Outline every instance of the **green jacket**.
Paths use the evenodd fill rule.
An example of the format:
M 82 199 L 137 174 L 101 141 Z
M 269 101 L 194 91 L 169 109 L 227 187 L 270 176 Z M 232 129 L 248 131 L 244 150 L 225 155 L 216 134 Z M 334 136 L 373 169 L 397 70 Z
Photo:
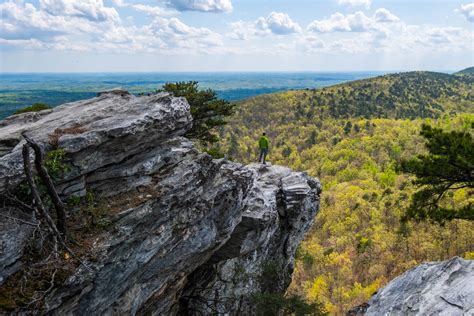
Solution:
M 267 137 L 263 136 L 261 136 L 258 143 L 259 143 L 259 148 L 262 149 L 268 149 L 269 145 L 269 141 Z

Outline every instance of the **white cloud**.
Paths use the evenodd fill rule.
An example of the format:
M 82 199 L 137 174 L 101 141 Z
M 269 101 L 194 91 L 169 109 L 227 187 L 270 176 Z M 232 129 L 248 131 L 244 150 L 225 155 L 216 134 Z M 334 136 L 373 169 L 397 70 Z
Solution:
M 8 39 L 28 39 L 32 38 L 47 39 L 60 34 L 100 33 L 114 23 L 110 21 L 92 21 L 86 18 L 74 16 L 66 16 L 54 15 L 44 10 L 39 10 L 30 3 L 16 2 L 8 1 L 10 2 L 0 3 L 0 10 L 2 13 L 2 18 L 0 21 L 0 37 Z M 96 27 L 99 24 L 103 26 L 100 28 Z
M 375 22 L 397 22 L 401 20 L 396 16 L 386 9 L 382 8 L 378 9 L 377 9 L 374 14 L 374 18 Z
M 372 26 L 373 20 L 368 17 L 362 12 L 359 11 L 354 14 L 345 15 L 338 12 L 332 15 L 329 19 L 319 20 L 314 21 L 308 25 L 308 30 L 311 31 L 320 33 L 341 32 L 361 32 L 369 30 Z
M 325 42 L 320 39 L 320 38 L 314 36 L 314 35 L 311 35 L 307 36 L 303 36 L 298 42 L 297 40 L 297 45 L 301 47 L 305 52 L 312 53 L 319 52 L 324 50 L 326 46 Z
M 463 29 L 455 27 L 426 27 L 420 29 L 419 34 L 421 33 L 423 35 L 418 37 L 417 42 L 418 42 L 424 45 L 429 44 L 427 45 L 449 44 L 455 44 L 460 38 L 464 36 L 469 37 L 469 35 L 465 33 Z
M 60 9 L 62 4 L 42 1 L 41 5 L 37 8 L 31 4 L 18 1 L 11 1 L 0 4 L 2 15 L 0 22 L 0 44 L 29 49 L 67 50 L 131 53 L 138 52 L 153 52 L 172 53 L 179 49 L 186 48 L 187 52 L 205 52 L 209 49 L 215 49 L 222 46 L 221 35 L 206 28 L 197 28 L 189 26 L 176 18 L 168 18 L 162 17 L 166 12 L 155 10 L 151 7 L 134 4 L 133 8 L 154 16 L 152 24 L 138 27 L 134 25 L 123 25 L 119 17 L 108 20 L 93 11 L 71 6 Z M 128 6 L 130 5 L 122 2 L 119 4 Z
M 232 39 L 239 40 L 246 40 L 250 38 L 252 36 L 256 35 L 255 22 L 237 21 L 229 23 L 230 26 L 232 30 L 232 32 L 226 35 Z
M 290 18 L 288 14 L 277 12 L 271 12 L 266 18 L 260 17 L 256 22 L 256 26 L 260 29 L 264 31 L 268 30 L 272 33 L 277 34 L 288 34 L 301 32 L 301 27 Z
M 163 8 L 156 6 L 152 6 L 140 4 L 135 4 L 130 6 L 137 11 L 145 13 L 152 16 L 168 16 L 176 14 Z
M 169 48 L 189 48 L 204 49 L 210 47 L 222 46 L 222 42 L 221 35 L 206 28 L 197 28 L 189 26 L 176 18 L 167 19 L 163 18 L 156 18 L 153 23 L 146 28 L 151 32 L 151 35 L 158 38 Z
M 371 39 L 368 43 L 369 49 L 375 51 L 380 50 L 391 53 L 404 52 L 435 51 L 442 52 L 467 50 L 472 49 L 472 42 L 474 39 L 474 33 L 457 27 L 441 27 L 429 25 L 408 25 L 402 22 L 370 33 Z
M 469 22 L 473 22 L 474 24 L 474 3 L 470 3 L 461 6 L 460 11 L 465 17 Z
M 125 7 L 129 5 L 123 0 L 112 0 L 112 2 L 115 6 L 120 7 Z
M 179 11 L 191 11 L 214 12 L 219 13 L 222 12 L 228 13 L 232 12 L 233 8 L 231 0 L 169 0 L 167 4 L 172 7 Z
M 330 18 L 321 20 L 316 20 L 310 23 L 307 28 L 310 31 L 318 33 L 347 32 L 366 32 L 372 30 L 377 30 L 381 25 L 400 21 L 400 19 L 389 11 L 382 8 L 377 10 L 372 17 L 366 16 L 363 12 L 359 11 L 353 14 L 344 15 L 344 14 L 338 12 L 330 16 Z
M 458 52 L 472 50 L 472 43 L 474 39 L 474 32 L 458 27 L 443 27 L 432 25 L 408 25 L 386 9 L 379 8 L 372 16 L 368 16 L 361 12 L 345 15 L 337 12 L 327 19 L 313 21 L 308 25 L 307 32 L 319 34 L 313 41 L 322 41 L 325 45 L 317 45 L 314 49 L 309 41 L 310 37 L 306 35 L 304 46 L 308 52 L 343 53 L 385 53 L 389 54 L 437 51 L 448 52 Z
M 143 53 L 172 55 L 213 54 L 230 53 L 236 55 L 246 54 L 295 56 L 305 54 L 310 56 L 319 52 L 326 54 L 349 53 L 365 54 L 382 52 L 389 54 L 437 51 L 443 52 L 460 51 L 472 51 L 474 32 L 457 27 L 442 27 L 431 25 L 408 25 L 388 10 L 379 7 L 372 16 L 359 11 L 351 14 L 336 13 L 329 17 L 313 21 L 304 29 L 286 13 L 272 12 L 267 16 L 251 21 L 238 21 L 228 24 L 231 30 L 225 39 L 221 33 L 205 27 L 195 27 L 187 23 L 179 16 L 179 12 L 166 6 L 164 2 L 155 6 L 125 0 L 113 0 L 114 4 L 121 14 L 134 10 L 150 16 L 136 24 L 138 17 L 120 17 L 115 9 L 105 5 L 103 0 L 68 1 L 64 0 L 41 0 L 34 5 L 25 1 L 15 0 L 0 3 L 0 10 L 2 14 L 0 21 L 0 47 L 9 46 L 18 49 L 97 52 L 101 53 L 138 54 Z M 248 40 L 244 43 L 229 41 L 229 37 L 233 39 Z
M 296 33 L 300 33 L 302 30 L 298 23 L 294 22 L 289 16 L 288 14 L 277 12 L 272 12 L 266 17 L 261 17 L 254 21 L 240 21 L 229 23 L 233 31 L 228 36 L 233 39 L 246 40 L 254 36 L 264 36 L 273 34 L 278 35 L 286 35 Z
M 359 6 L 364 6 L 368 9 L 370 8 L 372 0 L 337 0 L 338 4 L 340 5 Z
M 115 6 L 122 8 L 125 7 L 130 7 L 139 12 L 142 12 L 148 15 L 153 16 L 170 16 L 175 15 L 179 12 L 177 12 L 173 10 L 171 11 L 159 6 L 155 6 L 147 5 L 139 3 L 135 4 L 126 2 L 123 0 L 112 0 Z
M 52 15 L 59 16 L 71 16 L 85 18 L 92 21 L 119 21 L 119 15 L 115 8 L 105 7 L 102 0 L 83 0 L 79 1 L 73 0 L 40 0 L 40 8 Z

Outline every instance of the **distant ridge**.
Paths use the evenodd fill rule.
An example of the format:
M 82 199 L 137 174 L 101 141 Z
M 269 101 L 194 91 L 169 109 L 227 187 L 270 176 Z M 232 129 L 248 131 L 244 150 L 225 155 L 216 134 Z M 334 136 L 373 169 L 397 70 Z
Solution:
M 421 71 L 408 72 L 391 74 L 344 83 L 320 89 L 297 90 L 254 97 L 239 103 L 243 111 L 249 110 L 249 121 L 256 114 L 249 109 L 258 109 L 282 118 L 286 121 L 311 121 L 315 117 L 352 118 L 350 117 L 409 119 L 438 117 L 446 113 L 469 112 L 474 112 L 474 77 L 466 75 L 452 75 L 444 73 Z M 270 120 L 269 116 L 260 119 Z M 269 121 L 265 124 L 271 124 L 276 122 Z
M 467 68 L 462 70 L 458 72 L 454 73 L 454 75 L 474 75 L 474 67 L 469 67 Z

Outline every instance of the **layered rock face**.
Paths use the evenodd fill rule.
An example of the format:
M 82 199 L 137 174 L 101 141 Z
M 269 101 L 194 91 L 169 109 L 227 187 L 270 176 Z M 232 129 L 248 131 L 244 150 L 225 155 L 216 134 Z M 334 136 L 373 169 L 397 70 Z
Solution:
M 456 257 L 450 260 L 442 262 L 431 262 L 420 265 L 410 270 L 393 280 L 370 299 L 365 308 L 365 315 L 474 315 L 474 261 Z M 360 315 L 364 314 L 361 310 Z
M 136 202 L 131 207 L 126 205 L 109 213 L 109 227 L 94 238 L 90 251 L 96 260 L 89 262 L 93 272 L 80 266 L 61 288 L 56 289 L 45 298 L 45 312 L 53 314 L 146 314 L 157 315 L 211 313 L 252 314 L 251 296 L 256 292 L 284 292 L 290 282 L 296 248 L 318 212 L 321 186 L 318 180 L 283 167 L 253 165 L 245 166 L 222 159 L 215 160 L 206 154 L 199 153 L 183 135 L 193 125 L 187 101 L 165 93 L 149 96 L 137 97 L 121 91 L 100 94 L 97 98 L 67 104 L 51 110 L 14 116 L 0 122 L 0 193 L 17 185 L 23 178 L 21 151 L 22 144 L 21 131 L 34 139 L 47 151 L 58 146 L 65 150 L 69 169 L 57 187 L 62 199 L 74 195 L 83 196 L 88 190 L 105 199 L 113 199 L 117 196 L 129 195 Z M 14 272 L 22 269 L 22 257 L 31 234 L 31 226 L 15 220 L 4 220 L 0 226 L 0 285 Z M 3 208 L 0 212 L 7 214 L 10 210 Z

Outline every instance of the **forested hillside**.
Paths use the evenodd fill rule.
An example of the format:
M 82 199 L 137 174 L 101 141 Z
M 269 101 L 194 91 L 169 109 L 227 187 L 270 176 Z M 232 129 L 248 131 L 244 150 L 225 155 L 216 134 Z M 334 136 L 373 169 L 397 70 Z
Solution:
M 245 106 L 260 108 L 251 117 L 247 117 L 249 123 L 260 122 L 269 124 L 275 122 L 284 124 L 293 121 L 312 121 L 313 119 L 362 117 L 367 118 L 399 118 L 438 117 L 444 113 L 455 113 L 469 110 L 474 101 L 474 93 L 473 88 L 474 78 L 463 76 L 457 76 L 440 73 L 426 72 L 411 72 L 407 73 L 394 74 L 356 81 L 317 90 L 300 90 L 259 96 L 242 102 Z M 288 110 L 285 117 L 276 118 L 280 113 L 274 109 L 284 108 Z
M 471 80 L 474 76 L 474 67 L 470 67 L 456 73 L 453 75 L 460 76 L 467 76 L 471 77 Z
M 474 259 L 474 223 L 458 220 L 442 225 L 410 222 L 402 225 L 400 219 L 415 190 L 409 176 L 395 173 L 395 166 L 401 159 L 425 152 L 423 140 L 419 135 L 421 123 L 425 122 L 451 130 L 471 130 L 474 123 L 474 81 L 468 77 L 424 72 L 413 72 L 384 76 L 317 90 L 292 91 L 256 97 L 237 104 L 236 113 L 221 132 L 223 140 L 220 149 L 235 160 L 245 162 L 255 161 L 258 136 L 265 130 L 271 141 L 269 157 L 272 163 L 286 165 L 321 178 L 323 187 L 321 211 L 310 234 L 300 248 L 291 292 L 304 296 L 308 301 L 321 301 L 330 313 L 342 314 L 350 308 L 366 301 L 380 286 L 406 270 L 424 261 L 446 259 L 456 255 Z M 453 204 L 460 205 L 474 198 L 468 190 L 458 190 L 450 197 Z

